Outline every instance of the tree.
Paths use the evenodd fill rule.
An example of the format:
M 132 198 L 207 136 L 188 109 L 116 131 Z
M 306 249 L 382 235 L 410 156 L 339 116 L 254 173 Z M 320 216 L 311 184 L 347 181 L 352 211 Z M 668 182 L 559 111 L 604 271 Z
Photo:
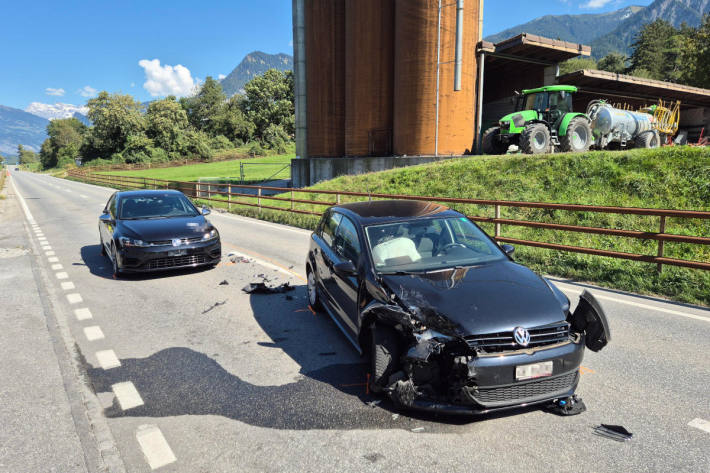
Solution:
M 574 58 L 563 62 L 559 64 L 560 75 L 562 75 L 580 70 L 587 69 L 597 69 L 597 65 L 596 61 L 592 58 Z
M 198 92 L 195 96 L 181 99 L 180 104 L 186 112 L 189 122 L 195 129 L 204 131 L 213 136 L 216 134 L 214 119 L 220 112 L 226 99 L 221 84 L 210 76 L 208 76 Z
M 624 73 L 626 70 L 626 57 L 619 53 L 610 53 L 599 61 L 597 65 L 599 70 L 602 70 L 615 73 Z
M 676 35 L 677 31 L 671 24 L 662 19 L 659 19 L 647 24 L 637 33 L 635 41 L 632 46 L 634 50 L 630 58 L 629 71 L 642 70 L 648 71 L 652 79 L 662 80 L 666 79 L 666 72 L 668 55 L 672 46 L 671 39 Z
M 224 136 L 234 143 L 245 142 L 249 141 L 253 137 L 255 129 L 255 125 L 250 121 L 242 110 L 244 97 L 240 95 L 234 95 L 225 103 L 220 112 L 215 118 L 215 125 L 217 133 Z
M 43 143 L 39 155 L 43 170 L 59 166 L 64 166 L 73 162 L 79 155 L 79 153 L 87 127 L 76 118 L 70 118 L 66 119 L 57 119 L 53 120 L 48 124 L 47 129 L 48 138 Z
M 691 33 L 685 35 L 686 42 L 681 57 L 681 63 L 686 65 L 681 74 L 682 80 L 689 85 L 705 88 L 710 88 L 710 14 L 704 16 L 701 24 L 697 29 L 693 29 Z
M 294 135 L 295 117 L 293 83 L 294 85 L 293 75 L 291 71 L 282 72 L 275 69 L 270 69 L 263 74 L 254 78 L 245 85 L 245 98 L 242 103 L 242 109 L 249 120 L 254 124 L 256 136 L 261 139 L 269 125 L 277 125 L 282 127 L 288 136 Z
M 36 163 L 38 160 L 37 154 L 25 148 L 21 143 L 18 147 L 18 154 L 19 164 L 26 165 Z
M 82 150 L 82 154 L 85 159 L 106 158 L 122 151 L 131 135 L 143 135 L 146 126 L 144 118 L 141 112 L 141 105 L 129 95 L 111 94 L 103 90 L 97 97 L 89 100 L 87 104 L 89 108 L 88 117 L 93 125 L 90 129 Z
M 147 136 L 153 140 L 155 146 L 159 147 L 170 153 L 174 152 L 179 150 L 181 138 L 184 134 L 189 125 L 188 118 L 186 113 L 173 95 L 161 100 L 151 102 L 146 113 L 146 122 L 147 126 L 146 131 Z

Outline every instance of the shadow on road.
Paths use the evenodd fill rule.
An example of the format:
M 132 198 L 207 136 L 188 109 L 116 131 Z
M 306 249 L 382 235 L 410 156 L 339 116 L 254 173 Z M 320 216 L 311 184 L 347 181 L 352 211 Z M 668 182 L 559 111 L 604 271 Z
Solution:
M 282 350 L 300 366 L 300 377 L 297 381 L 275 386 L 263 386 L 252 384 L 227 371 L 216 361 L 205 354 L 183 347 L 165 349 L 145 358 L 121 359 L 121 367 L 105 370 L 84 365 L 95 392 L 111 392 L 113 383 L 132 381 L 144 401 L 143 406 L 123 411 L 117 402 L 105 411 L 107 417 L 155 417 L 189 415 L 218 415 L 261 427 L 301 430 L 316 429 L 410 429 L 424 426 L 424 432 L 461 432 L 476 427 L 470 422 L 521 413 L 535 409 L 519 410 L 502 414 L 474 417 L 441 415 L 397 410 L 388 399 L 372 396 L 364 391 L 368 365 L 355 351 L 328 316 L 320 313 L 315 315 L 304 306 L 305 286 L 298 286 L 286 299 L 285 294 L 249 296 L 254 317 L 273 342 L 258 342 L 262 347 Z

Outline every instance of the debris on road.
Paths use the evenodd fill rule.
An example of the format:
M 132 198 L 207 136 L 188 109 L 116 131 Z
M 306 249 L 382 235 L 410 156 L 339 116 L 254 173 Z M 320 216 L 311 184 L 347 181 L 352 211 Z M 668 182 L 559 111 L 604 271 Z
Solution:
M 223 305 L 227 302 L 226 301 L 225 299 L 224 301 L 215 303 L 207 309 L 202 312 L 202 314 L 205 314 L 209 312 L 215 308 Z
M 374 408 L 381 403 L 381 400 L 373 400 L 375 401 L 371 401 L 367 402 L 367 405 L 372 408 Z
M 226 255 L 232 263 L 250 263 L 253 262 L 249 259 L 242 256 L 235 252 L 230 252 Z
M 220 282 L 219 285 L 229 285 L 229 282 L 226 280 L 224 280 Z
M 615 440 L 621 442 L 630 440 L 634 435 L 622 426 L 614 425 L 602 424 L 595 427 L 594 430 L 594 434 Z
M 393 414 L 392 415 L 392 420 L 397 420 L 400 416 L 400 414 L 395 414 L 397 413 Z
M 288 282 L 275 286 L 269 286 L 264 282 L 259 282 L 257 283 L 252 283 L 248 284 L 242 288 L 242 291 L 249 294 L 275 294 L 284 293 L 296 289 Z M 263 281 L 267 281 L 266 279 Z

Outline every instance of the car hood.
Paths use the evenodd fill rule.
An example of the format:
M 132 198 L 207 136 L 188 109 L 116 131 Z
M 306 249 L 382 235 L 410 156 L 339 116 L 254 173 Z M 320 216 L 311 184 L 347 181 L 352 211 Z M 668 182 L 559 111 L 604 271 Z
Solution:
M 140 239 L 146 241 L 154 241 L 169 240 L 175 238 L 193 238 L 201 235 L 212 225 L 201 215 L 193 217 L 163 218 L 155 219 L 133 220 L 124 220 L 120 222 L 123 230 L 132 233 L 134 238 Z
M 428 309 L 458 325 L 462 336 L 510 331 L 519 326 L 529 328 L 557 322 L 565 319 L 566 315 L 558 299 L 543 279 L 526 267 L 507 261 L 459 269 L 454 269 L 414 275 L 382 275 L 384 284 L 399 297 L 406 308 Z

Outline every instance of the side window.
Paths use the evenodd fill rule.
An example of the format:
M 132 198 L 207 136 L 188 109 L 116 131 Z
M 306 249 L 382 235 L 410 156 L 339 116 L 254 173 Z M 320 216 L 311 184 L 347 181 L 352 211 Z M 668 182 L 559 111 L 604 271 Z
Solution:
M 115 196 L 116 195 L 114 195 L 108 205 L 109 211 L 112 217 L 113 218 L 117 218 L 117 200 Z
M 332 247 L 335 239 L 335 233 L 338 226 L 342 218 L 341 214 L 334 212 L 330 212 L 322 226 L 322 231 L 321 236 L 328 246 Z
M 355 264 L 358 262 L 361 250 L 357 232 L 355 225 L 347 218 L 343 217 L 338 227 L 335 240 L 336 242 L 335 249 L 338 254 L 345 259 L 349 260 Z

